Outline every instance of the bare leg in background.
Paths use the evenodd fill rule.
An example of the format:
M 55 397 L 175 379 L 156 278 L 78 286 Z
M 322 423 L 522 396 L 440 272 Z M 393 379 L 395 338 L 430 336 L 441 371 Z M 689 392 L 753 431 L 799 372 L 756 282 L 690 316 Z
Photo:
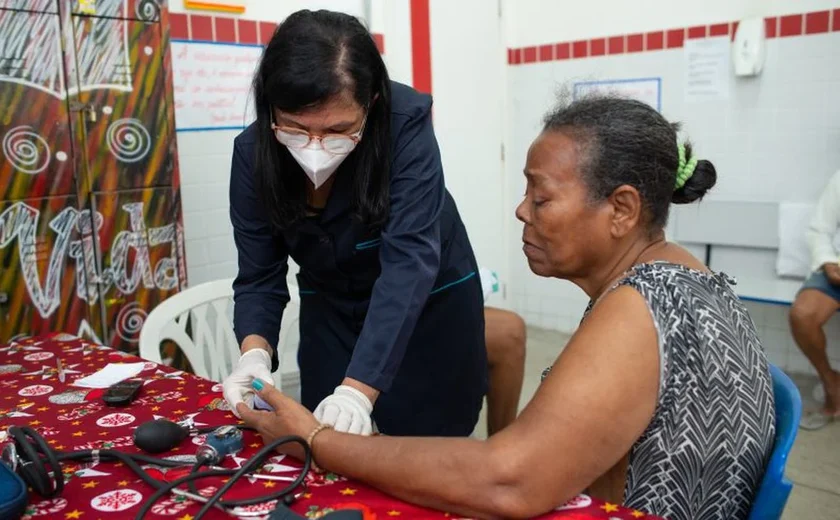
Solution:
M 517 416 L 524 375 L 526 335 L 526 326 L 521 317 L 510 311 L 485 306 L 485 331 L 489 370 L 489 387 L 487 395 L 487 429 L 489 437 L 509 425 Z
M 822 292 L 812 289 L 806 289 L 800 292 L 793 304 L 790 315 L 790 322 L 793 335 L 798 346 L 816 369 L 825 391 L 825 403 L 823 411 L 826 415 L 837 415 L 840 411 L 840 374 L 831 367 L 827 354 L 827 347 L 826 338 L 823 328 L 832 315 L 840 309 L 840 303 Z

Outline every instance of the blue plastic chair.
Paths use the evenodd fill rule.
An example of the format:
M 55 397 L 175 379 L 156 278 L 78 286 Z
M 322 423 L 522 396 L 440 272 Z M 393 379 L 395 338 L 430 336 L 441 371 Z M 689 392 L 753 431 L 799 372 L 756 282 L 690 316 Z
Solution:
M 784 475 L 786 462 L 796 437 L 802 411 L 802 403 L 799 390 L 790 378 L 779 368 L 771 364 L 769 368 L 773 383 L 776 419 L 775 424 L 776 428 L 774 446 L 768 465 L 748 518 L 750 520 L 780 520 L 793 485 Z

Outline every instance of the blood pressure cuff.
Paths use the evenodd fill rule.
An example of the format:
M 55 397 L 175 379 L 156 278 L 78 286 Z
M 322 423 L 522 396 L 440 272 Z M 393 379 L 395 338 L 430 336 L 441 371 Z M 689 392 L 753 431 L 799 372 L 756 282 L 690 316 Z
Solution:
M 22 479 L 16 474 L 5 464 L 0 461 L 0 518 L 4 519 L 17 520 L 22 516 L 27 504 L 27 491 L 26 486 Z

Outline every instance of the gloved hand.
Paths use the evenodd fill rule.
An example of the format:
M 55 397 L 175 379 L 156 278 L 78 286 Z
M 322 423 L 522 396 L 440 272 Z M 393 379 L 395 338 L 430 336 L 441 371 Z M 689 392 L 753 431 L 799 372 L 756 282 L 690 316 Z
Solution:
M 314 416 L 319 422 L 332 426 L 334 430 L 353 434 L 370 435 L 372 431 L 371 414 L 373 410 L 373 405 L 363 393 L 352 387 L 345 385 L 340 385 L 335 389 L 334 393 L 323 400 L 314 411 Z
M 239 417 L 236 407 L 238 403 L 243 402 L 253 409 L 255 393 L 251 385 L 254 379 L 260 379 L 266 384 L 273 384 L 273 379 L 271 373 L 271 358 L 269 353 L 261 348 L 254 348 L 241 355 L 233 371 L 223 382 L 223 395 L 235 415 Z

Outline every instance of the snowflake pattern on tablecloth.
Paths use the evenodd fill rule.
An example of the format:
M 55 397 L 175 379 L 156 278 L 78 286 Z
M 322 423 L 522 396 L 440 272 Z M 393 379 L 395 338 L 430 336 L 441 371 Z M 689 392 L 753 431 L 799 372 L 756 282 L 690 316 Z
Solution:
M 592 504 L 592 499 L 588 496 L 584 494 L 580 494 L 567 502 L 561 506 L 558 507 L 554 510 L 560 511 L 580 509 L 588 507 Z
M 100 418 L 96 422 L 97 426 L 111 428 L 125 426 L 132 423 L 136 420 L 135 416 L 128 413 L 119 412 L 106 415 Z
M 53 387 L 48 385 L 36 384 L 38 385 L 32 385 L 22 388 L 17 394 L 24 397 L 35 397 L 44 395 L 48 394 L 53 391 Z
M 24 360 L 29 361 L 41 361 L 52 358 L 56 355 L 51 352 L 36 352 L 34 353 L 28 354 L 24 356 Z
M 131 508 L 138 504 L 142 501 L 143 497 L 141 493 L 135 490 L 129 489 L 118 489 L 101 494 L 91 500 L 90 504 L 93 509 L 104 512 L 120 512 Z

